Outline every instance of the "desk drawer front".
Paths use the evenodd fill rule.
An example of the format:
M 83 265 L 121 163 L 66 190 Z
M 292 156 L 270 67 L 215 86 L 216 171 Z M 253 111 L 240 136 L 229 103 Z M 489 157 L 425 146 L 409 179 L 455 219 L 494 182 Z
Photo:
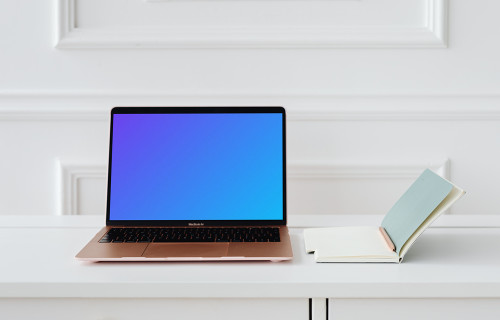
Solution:
M 497 320 L 500 319 L 500 299 L 329 299 L 329 319 L 348 320 L 354 319 L 389 320 L 420 320 L 424 319 L 429 320 L 438 320 L 445 319 L 464 320 L 477 319 L 486 320 L 493 319 Z
M 279 319 L 296 320 L 308 320 L 308 299 L 155 299 L 68 299 L 64 298 L 50 299 L 20 299 L 0 299 L 0 319 L 17 320 L 21 319 L 74 320 L 139 320 L 147 318 L 148 320 L 181 319 L 223 320 L 227 319 L 250 320 L 274 320 Z

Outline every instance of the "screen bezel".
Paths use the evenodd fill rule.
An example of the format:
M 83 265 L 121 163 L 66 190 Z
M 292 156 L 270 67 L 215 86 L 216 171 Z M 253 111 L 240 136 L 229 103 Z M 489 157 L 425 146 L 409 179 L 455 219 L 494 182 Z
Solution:
M 108 170 L 107 189 L 106 226 L 239 226 L 286 225 L 287 216 L 286 163 L 286 115 L 284 107 L 114 107 L 111 111 L 110 128 Z M 113 127 L 114 115 L 117 114 L 243 114 L 245 113 L 278 113 L 282 115 L 282 131 L 283 161 L 283 219 L 279 220 L 110 220 L 111 169 L 112 157 Z

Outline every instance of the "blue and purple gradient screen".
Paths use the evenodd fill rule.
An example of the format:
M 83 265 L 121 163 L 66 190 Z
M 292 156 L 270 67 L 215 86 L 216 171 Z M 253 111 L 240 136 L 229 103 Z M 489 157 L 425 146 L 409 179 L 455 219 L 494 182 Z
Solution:
M 110 194 L 110 220 L 283 220 L 283 138 L 282 113 L 243 113 L 209 114 L 114 114 Z

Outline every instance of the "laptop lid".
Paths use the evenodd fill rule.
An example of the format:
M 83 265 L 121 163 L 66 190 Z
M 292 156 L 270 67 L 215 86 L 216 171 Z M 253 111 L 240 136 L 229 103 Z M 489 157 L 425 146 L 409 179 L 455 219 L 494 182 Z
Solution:
M 250 225 L 286 225 L 286 123 L 284 107 L 114 107 L 111 112 L 110 146 L 108 172 L 107 217 L 107 226 L 197 226 Z

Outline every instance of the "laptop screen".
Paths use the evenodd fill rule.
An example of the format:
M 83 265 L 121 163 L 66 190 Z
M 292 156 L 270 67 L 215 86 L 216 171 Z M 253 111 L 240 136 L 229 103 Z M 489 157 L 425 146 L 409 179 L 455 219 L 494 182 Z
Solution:
M 111 147 L 108 192 L 108 221 L 128 221 L 147 220 L 176 221 L 283 220 L 285 211 L 284 146 L 284 112 L 282 108 L 216 108 L 216 112 L 208 108 L 115 108 L 112 115 Z M 244 112 L 250 109 L 254 112 Z

